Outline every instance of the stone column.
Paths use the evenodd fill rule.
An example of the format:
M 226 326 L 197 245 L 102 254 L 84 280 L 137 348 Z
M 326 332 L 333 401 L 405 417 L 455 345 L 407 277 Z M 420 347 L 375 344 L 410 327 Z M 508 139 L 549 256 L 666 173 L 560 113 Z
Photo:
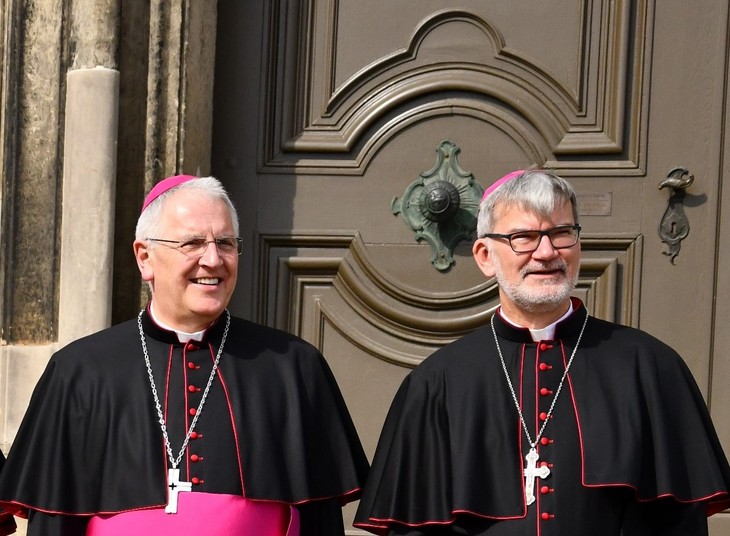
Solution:
M 112 69 L 99 67 L 91 69 L 79 69 L 68 73 L 65 115 L 65 136 L 62 221 L 61 236 L 59 322 L 58 337 L 60 345 L 109 326 L 111 317 L 112 272 L 114 240 L 114 215 L 119 87 L 119 72 Z
M 62 217 L 59 280 L 58 342 L 61 346 L 77 338 L 109 326 L 111 318 L 112 277 L 119 96 L 118 60 L 120 0 L 78 0 L 70 4 L 69 41 L 74 51 L 70 58 L 70 68 L 66 75 L 66 93 L 62 190 Z

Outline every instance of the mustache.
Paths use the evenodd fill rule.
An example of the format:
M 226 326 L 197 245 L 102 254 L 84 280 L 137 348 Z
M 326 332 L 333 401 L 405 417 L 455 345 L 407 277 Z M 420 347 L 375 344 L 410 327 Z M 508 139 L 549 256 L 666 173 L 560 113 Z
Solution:
M 532 273 L 539 272 L 548 272 L 559 271 L 566 275 L 568 267 L 567 262 L 561 259 L 557 259 L 553 261 L 544 263 L 540 262 L 532 262 L 526 265 L 520 270 L 520 274 L 523 278 Z

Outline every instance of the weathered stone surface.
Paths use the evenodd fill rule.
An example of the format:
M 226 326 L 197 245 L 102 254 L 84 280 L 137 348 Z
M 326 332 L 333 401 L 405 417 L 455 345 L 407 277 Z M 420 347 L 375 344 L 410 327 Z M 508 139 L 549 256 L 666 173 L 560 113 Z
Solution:
M 119 110 L 119 157 L 117 163 L 114 251 L 112 313 L 112 323 L 117 323 L 135 316 L 143 302 L 141 280 L 133 257 L 131 244 L 134 237 L 136 222 L 145 191 L 145 164 L 147 109 L 147 91 L 150 2 L 123 2 L 120 23 L 121 28 L 120 47 L 123 52 L 119 59 L 120 83 Z
M 100 66 L 116 70 L 118 62 L 118 48 L 120 0 L 75 0 L 70 3 L 71 15 L 68 21 L 70 34 L 69 40 L 70 62 L 70 70 L 92 68 Z
M 18 79 L 9 82 L 17 88 L 18 102 L 15 133 L 16 163 L 14 176 L 4 178 L 12 182 L 11 199 L 3 199 L 3 209 L 12 211 L 8 218 L 10 236 L 5 238 L 7 257 L 4 294 L 5 301 L 2 338 L 7 341 L 37 343 L 54 340 L 56 333 L 57 287 L 58 273 L 57 260 L 60 217 L 57 209 L 59 200 L 59 158 L 62 142 L 60 135 L 62 85 L 61 81 L 62 23 L 62 2 L 55 0 L 26 1 L 20 29 L 22 43 Z

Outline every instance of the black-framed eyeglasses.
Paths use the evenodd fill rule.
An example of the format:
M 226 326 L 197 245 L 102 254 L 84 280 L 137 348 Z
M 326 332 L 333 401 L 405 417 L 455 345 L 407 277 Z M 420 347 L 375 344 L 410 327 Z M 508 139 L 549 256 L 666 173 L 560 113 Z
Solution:
M 207 240 L 203 238 L 192 238 L 184 240 L 175 240 L 152 238 L 147 237 L 146 240 L 159 243 L 171 248 L 176 249 L 187 256 L 196 257 L 194 256 L 202 257 L 205 253 L 209 244 L 214 243 L 220 255 L 240 255 L 242 252 L 242 246 L 243 240 L 239 237 L 224 237 Z
M 569 248 L 575 245 L 578 241 L 581 229 L 580 225 L 577 224 L 573 225 L 564 225 L 545 230 L 529 230 L 516 232 L 507 234 L 489 233 L 482 235 L 482 238 L 502 239 L 507 240 L 513 251 L 517 253 L 530 253 L 536 251 L 538 248 L 543 236 L 547 236 L 551 244 L 554 249 L 562 249 Z

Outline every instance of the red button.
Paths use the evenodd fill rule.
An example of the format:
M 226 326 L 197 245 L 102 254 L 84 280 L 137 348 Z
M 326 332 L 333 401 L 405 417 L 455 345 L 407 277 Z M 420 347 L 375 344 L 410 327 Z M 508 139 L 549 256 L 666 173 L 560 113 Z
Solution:
M 189 409 L 189 413 L 191 416 L 195 416 L 197 412 L 196 408 L 191 408 Z
M 194 343 L 190 342 L 188 342 L 186 346 L 186 350 L 191 351 L 196 350 L 197 348 L 197 347 Z
M 548 445 L 553 443 L 553 440 L 550 439 L 546 437 L 544 437 L 540 439 L 540 443 L 543 445 Z
M 545 351 L 551 348 L 552 347 L 548 344 L 546 343 L 542 343 L 538 346 L 541 351 Z
M 552 366 L 551 366 L 546 363 L 540 363 L 539 365 L 539 369 L 542 371 L 546 371 L 552 369 Z
M 540 390 L 540 394 L 543 396 L 547 396 L 553 393 L 552 391 L 546 388 L 541 388 Z
M 543 486 L 540 488 L 540 492 L 543 494 L 547 494 L 553 492 L 551 491 L 555 491 L 553 489 L 547 486 Z
M 197 477 L 193 477 L 191 480 L 191 481 L 194 485 L 198 485 L 203 482 L 202 481 L 202 480 Z
M 192 393 L 194 393 L 200 391 L 200 389 L 193 385 L 189 385 L 188 387 L 188 391 Z
M 548 414 L 545 412 L 541 412 L 539 415 L 540 420 L 544 421 L 548 418 Z
M 191 441 L 192 440 L 197 439 L 200 437 L 202 437 L 196 432 L 192 432 L 190 436 Z
M 188 362 L 187 365 L 188 368 L 191 369 L 195 369 L 196 367 L 195 363 L 191 362 Z
M 194 454 L 190 456 L 190 460 L 193 462 L 203 461 L 203 457 L 196 454 Z
M 544 467 L 546 466 L 550 468 L 554 467 L 555 466 L 551 463 L 545 461 L 541 461 L 540 463 L 540 467 Z
M 541 512 L 541 519 L 546 521 L 554 517 L 554 515 L 547 512 L 543 512 L 542 514 Z

